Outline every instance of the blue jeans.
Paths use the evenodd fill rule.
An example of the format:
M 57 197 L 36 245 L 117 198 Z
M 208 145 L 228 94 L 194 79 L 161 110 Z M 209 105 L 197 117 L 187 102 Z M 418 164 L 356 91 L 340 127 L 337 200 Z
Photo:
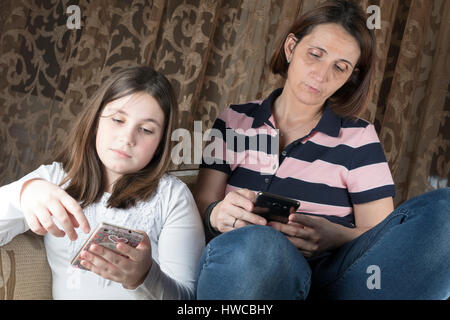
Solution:
M 315 258 L 307 259 L 291 244 L 284 235 L 270 227 L 262 226 L 249 226 L 228 232 L 215 238 L 207 245 L 201 258 L 197 284 L 197 299 L 272 299 L 276 300 L 287 299 L 447 299 L 450 295 L 450 187 L 430 192 L 407 201 L 400 206 L 378 225 L 337 249 Z

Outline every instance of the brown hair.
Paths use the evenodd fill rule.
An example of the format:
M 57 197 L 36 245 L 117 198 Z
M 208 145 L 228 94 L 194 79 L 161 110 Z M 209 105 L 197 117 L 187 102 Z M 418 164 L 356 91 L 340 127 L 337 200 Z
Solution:
M 105 174 L 104 167 L 96 151 L 96 134 L 99 118 L 106 104 L 122 97 L 139 92 L 147 93 L 156 99 L 165 116 L 162 138 L 155 154 L 147 166 L 137 172 L 126 174 L 119 178 L 114 185 L 112 193 L 108 201 L 107 207 L 128 208 L 135 205 L 137 200 L 146 200 L 153 194 L 161 178 L 167 170 L 169 165 L 171 145 L 170 136 L 177 122 L 178 106 L 174 91 L 169 81 L 161 74 L 149 67 L 142 66 L 125 68 L 113 74 L 98 90 L 79 116 L 67 139 L 57 155 L 56 160 L 61 163 L 67 175 L 60 185 L 70 182 L 65 191 L 80 203 L 83 208 L 100 200 L 105 191 Z
M 359 45 L 361 52 L 360 57 L 349 80 L 328 99 L 328 103 L 334 112 L 342 116 L 356 117 L 362 113 L 366 107 L 374 72 L 375 42 L 372 31 L 368 29 L 366 24 L 367 16 L 360 6 L 353 1 L 343 0 L 330 1 L 319 7 L 307 12 L 298 18 L 284 35 L 277 47 L 271 59 L 270 66 L 272 72 L 286 78 L 289 65 L 286 59 L 284 48 L 284 44 L 287 38 L 290 33 L 294 34 L 299 41 L 304 37 L 312 32 L 317 25 L 328 23 L 334 23 L 340 25 L 351 35 L 355 38 Z

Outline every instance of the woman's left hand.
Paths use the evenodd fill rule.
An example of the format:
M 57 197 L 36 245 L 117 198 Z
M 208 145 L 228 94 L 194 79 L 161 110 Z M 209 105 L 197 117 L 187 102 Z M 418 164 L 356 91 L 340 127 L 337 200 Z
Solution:
M 91 245 L 88 251 L 83 251 L 81 255 L 82 260 L 81 265 L 87 269 L 97 274 L 106 279 L 121 283 L 124 288 L 133 290 L 142 284 L 152 265 L 151 245 L 148 237 L 144 232 L 144 240 L 140 242 L 136 248 L 130 246 L 123 243 L 117 243 L 116 248 L 121 254 L 115 252 L 102 246 L 95 244 Z
M 298 214 L 294 213 L 289 216 L 289 222 L 286 224 L 273 221 L 269 222 L 268 225 L 285 234 L 290 241 L 300 250 L 305 257 L 311 257 L 325 251 L 337 248 L 352 238 L 352 229 L 331 222 L 325 218 L 303 214 Z

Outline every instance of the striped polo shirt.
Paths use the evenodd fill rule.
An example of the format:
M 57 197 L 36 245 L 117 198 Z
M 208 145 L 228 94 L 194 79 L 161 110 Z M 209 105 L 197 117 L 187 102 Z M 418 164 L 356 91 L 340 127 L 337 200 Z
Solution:
M 229 176 L 225 193 L 242 188 L 246 188 L 256 192 L 264 191 L 300 200 L 298 212 L 322 216 L 334 222 L 354 227 L 353 205 L 395 196 L 395 188 L 391 173 L 374 126 L 365 120 L 359 119 L 342 118 L 333 112 L 330 107 L 325 106 L 322 117 L 315 128 L 308 135 L 291 143 L 279 152 L 279 133 L 274 124 L 271 105 L 282 92 L 282 88 L 276 90 L 265 100 L 236 105 L 231 105 L 220 114 L 209 133 L 212 142 L 205 147 L 201 167 L 222 171 Z

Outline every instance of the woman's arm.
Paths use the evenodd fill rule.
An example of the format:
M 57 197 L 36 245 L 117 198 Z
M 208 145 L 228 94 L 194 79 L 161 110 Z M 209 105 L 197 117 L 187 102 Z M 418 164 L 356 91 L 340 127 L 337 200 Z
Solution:
M 382 199 L 360 204 L 356 204 L 353 206 L 354 212 L 356 229 L 362 234 L 370 229 L 375 226 L 386 218 L 394 209 L 393 197 L 388 197 Z
M 284 224 L 276 222 L 270 222 L 269 224 L 281 232 L 287 235 L 287 237 L 306 257 L 310 257 L 325 251 L 337 248 L 358 237 L 375 226 L 387 217 L 394 209 L 392 196 L 385 198 L 357 205 L 354 205 L 354 211 L 356 226 L 355 228 L 348 228 L 338 224 L 331 222 L 325 218 L 301 214 L 294 214 L 290 215 L 288 224 Z
M 212 202 L 222 200 L 225 195 L 225 190 L 227 182 L 228 176 L 226 173 L 216 170 L 212 169 L 208 169 L 202 168 L 199 172 L 198 178 L 196 184 L 193 194 L 198 208 L 203 220 L 206 218 L 203 216 L 206 209 Z
M 195 198 L 205 224 L 209 224 L 211 228 L 222 233 L 252 224 L 264 225 L 267 223 L 265 219 L 258 215 L 252 213 L 256 196 L 254 192 L 247 189 L 240 189 L 230 192 L 224 197 L 228 175 L 219 171 L 211 169 L 201 169 L 199 175 L 195 192 Z M 205 210 L 213 201 L 220 201 L 211 211 L 209 218 L 210 221 L 206 221 L 208 217 L 205 217 Z
M 338 247 L 358 237 L 367 231 L 371 229 L 377 225 L 387 217 L 394 209 L 393 197 L 389 197 L 365 203 L 353 205 L 354 214 L 355 220 L 355 228 L 348 228 L 344 227 L 339 229 L 340 239 L 336 243 L 337 247 Z

